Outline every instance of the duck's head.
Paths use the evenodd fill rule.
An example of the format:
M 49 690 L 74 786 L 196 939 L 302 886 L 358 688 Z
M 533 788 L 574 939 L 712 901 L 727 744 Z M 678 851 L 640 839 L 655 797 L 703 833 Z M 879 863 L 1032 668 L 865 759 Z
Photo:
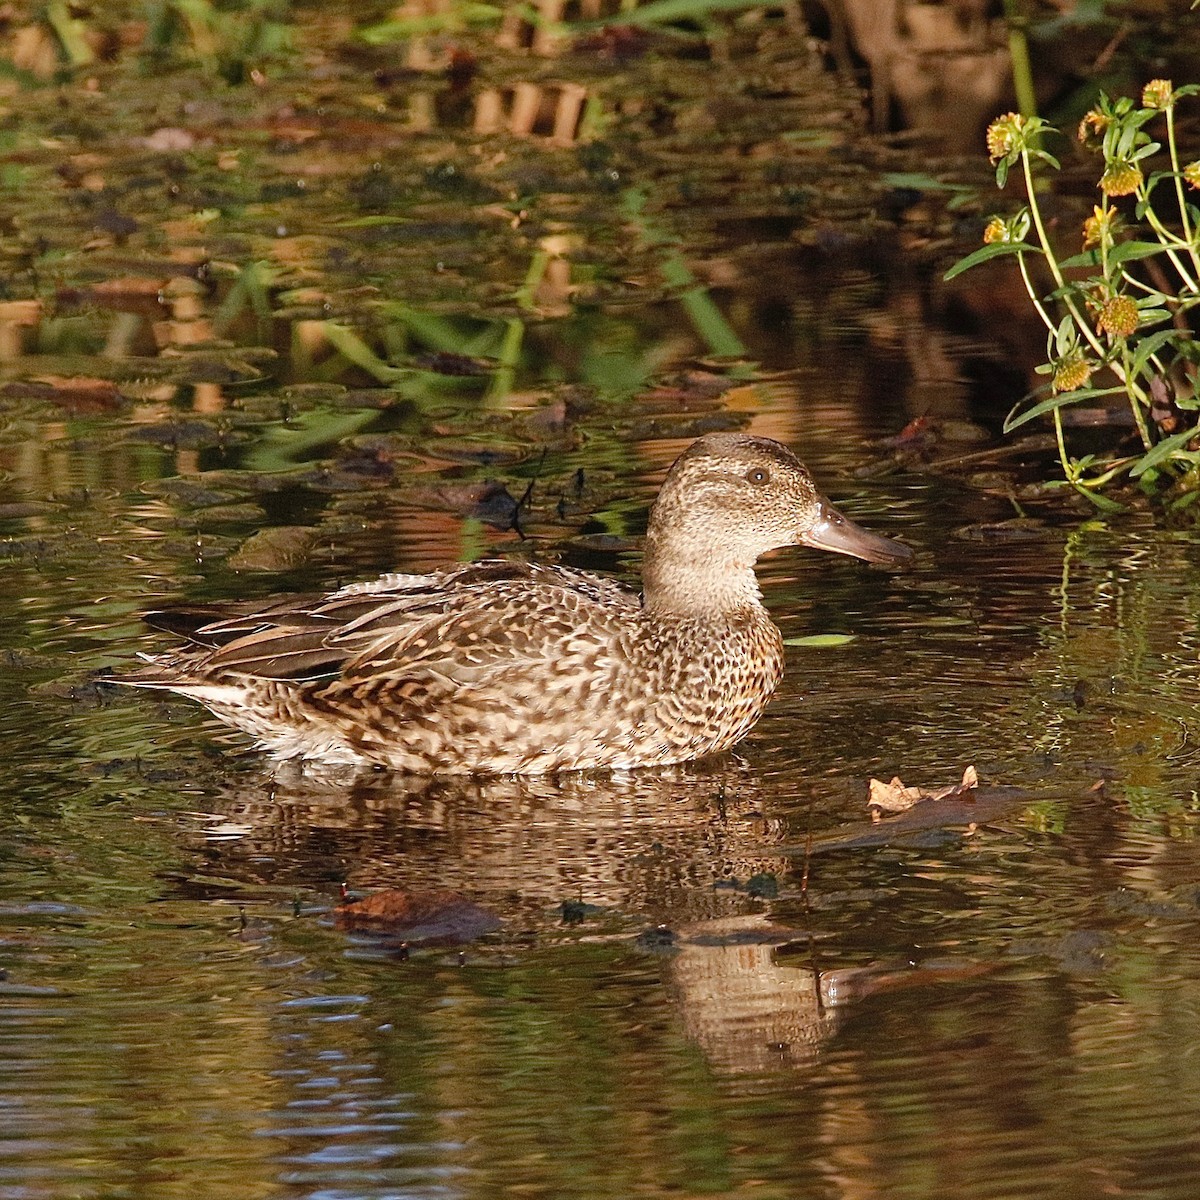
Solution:
M 672 465 L 650 515 L 643 575 L 647 605 L 674 609 L 728 607 L 758 596 L 752 568 L 756 560 L 770 549 L 799 544 L 852 556 L 878 564 L 899 564 L 913 557 L 909 547 L 866 531 L 842 515 L 819 492 L 809 472 L 784 445 L 769 439 L 728 432 L 702 436 Z

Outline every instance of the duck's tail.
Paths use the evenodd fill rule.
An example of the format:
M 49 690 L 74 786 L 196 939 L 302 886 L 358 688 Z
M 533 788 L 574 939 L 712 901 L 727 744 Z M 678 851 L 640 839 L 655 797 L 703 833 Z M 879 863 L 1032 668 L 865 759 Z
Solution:
M 243 691 L 235 685 L 197 678 L 188 674 L 185 668 L 170 659 L 144 654 L 139 654 L 145 665 L 133 670 L 106 673 L 100 678 L 102 683 L 124 686 L 171 691 L 207 704 L 235 699 Z

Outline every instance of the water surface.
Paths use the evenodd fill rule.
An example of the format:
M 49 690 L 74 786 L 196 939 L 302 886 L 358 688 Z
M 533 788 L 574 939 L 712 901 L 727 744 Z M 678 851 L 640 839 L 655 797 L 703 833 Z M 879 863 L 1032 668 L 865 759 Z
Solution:
M 64 143 L 21 145 L 18 210 L 43 222 L 32 308 L 7 307 L 0 432 L 0 1196 L 599 1197 L 1191 1197 L 1200 1153 L 1196 584 L 1200 537 L 1140 513 L 1105 520 L 1027 499 L 1021 483 L 1048 469 L 1033 450 L 1024 475 L 938 470 L 867 443 L 931 412 L 947 437 L 933 460 L 974 453 L 994 429 L 989 393 L 971 385 L 989 349 L 949 331 L 926 311 L 932 284 L 899 269 L 863 213 L 885 190 L 854 152 L 825 165 L 804 155 L 848 137 L 841 115 L 784 91 L 759 119 L 718 132 L 703 79 L 673 62 L 685 117 L 664 143 L 687 168 L 645 161 L 628 188 L 621 140 L 536 149 L 514 135 L 511 158 L 484 167 L 464 130 L 349 120 L 358 91 L 273 108 L 267 135 L 233 169 L 218 136 L 157 158 L 125 128 L 90 150 L 118 189 L 94 202 L 57 173 Z M 139 611 L 169 601 L 205 601 L 328 586 L 492 552 L 553 557 L 636 581 L 638 535 L 659 480 L 676 453 L 706 428 L 744 428 L 783 439 L 807 460 L 833 499 L 868 527 L 914 545 L 913 568 L 894 573 L 806 551 L 780 552 L 761 565 L 766 600 L 788 639 L 831 633 L 850 640 L 790 648 L 776 702 L 736 756 L 619 776 L 331 785 L 276 770 L 186 703 L 96 688 L 95 673 L 163 643 L 138 624 Z M 341 895 L 454 888 L 503 920 L 501 931 L 461 946 L 398 946 L 334 921 Z M 868 779 L 899 776 L 933 788 L 975 765 L 986 785 L 1014 790 L 953 819 L 872 824 L 866 805 Z M 148 94 L 127 112 L 138 138 L 209 105 L 211 128 L 229 116 L 228 96 Z M 68 95 L 58 124 L 72 155 L 87 102 Z M 822 137 L 793 141 L 762 125 L 805 126 Z

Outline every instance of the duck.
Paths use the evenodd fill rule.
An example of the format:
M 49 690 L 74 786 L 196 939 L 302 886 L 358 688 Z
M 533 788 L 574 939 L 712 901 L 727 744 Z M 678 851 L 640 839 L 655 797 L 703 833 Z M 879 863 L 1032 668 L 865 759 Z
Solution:
M 523 775 L 586 770 L 624 770 L 685 762 L 722 753 L 740 742 L 758 721 L 783 676 L 783 639 L 762 601 L 754 564 L 769 551 L 797 544 L 890 566 L 910 560 L 910 547 L 867 531 L 837 511 L 790 449 L 768 438 L 723 431 L 694 441 L 670 467 L 649 515 L 639 594 L 613 579 L 545 562 L 495 559 L 450 565 L 426 574 L 390 573 L 325 594 L 254 605 L 168 609 L 144 614 L 147 624 L 183 639 L 174 650 L 142 657 L 144 665 L 109 677 L 112 683 L 174 692 L 199 703 L 277 760 L 425 775 Z

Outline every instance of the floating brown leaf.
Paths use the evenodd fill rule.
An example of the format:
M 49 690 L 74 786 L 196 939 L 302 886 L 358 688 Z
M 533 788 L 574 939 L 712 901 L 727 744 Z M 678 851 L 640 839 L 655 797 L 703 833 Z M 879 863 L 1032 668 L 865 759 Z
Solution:
M 114 383 L 108 380 L 83 376 L 40 375 L 25 382 L 18 381 L 4 386 L 3 395 L 22 398 L 42 398 L 74 411 L 88 412 L 107 411 L 118 407 L 121 401 L 120 391 Z
M 342 904 L 333 910 L 338 927 L 350 929 L 366 929 L 411 943 L 458 943 L 473 940 L 500 927 L 502 921 L 491 912 L 469 901 L 459 893 L 449 890 L 411 891 L 400 889 L 386 889 L 359 900 Z
M 978 787 L 977 769 L 971 764 L 964 771 L 961 783 L 930 791 L 916 786 L 905 786 L 898 776 L 887 783 L 874 778 L 870 779 L 868 805 L 873 809 L 873 814 L 877 820 L 881 811 L 894 813 L 906 811 L 921 802 L 961 798 Z

